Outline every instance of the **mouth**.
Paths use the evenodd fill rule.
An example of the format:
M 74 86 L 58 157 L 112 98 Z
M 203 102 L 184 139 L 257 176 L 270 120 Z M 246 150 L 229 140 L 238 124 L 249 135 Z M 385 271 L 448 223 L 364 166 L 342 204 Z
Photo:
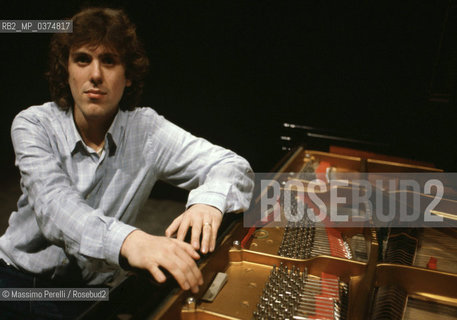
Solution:
M 106 92 L 102 91 L 103 90 L 93 89 L 87 89 L 89 90 L 85 90 L 84 93 L 85 94 L 91 99 L 99 99 L 106 95 Z

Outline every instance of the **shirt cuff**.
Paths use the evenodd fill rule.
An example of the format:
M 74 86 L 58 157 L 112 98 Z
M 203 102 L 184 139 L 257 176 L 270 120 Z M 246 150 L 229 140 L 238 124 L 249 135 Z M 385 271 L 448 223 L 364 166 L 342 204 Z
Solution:
M 124 241 L 127 236 L 132 232 L 138 228 L 125 224 L 121 222 L 118 222 L 111 228 L 107 234 L 104 249 L 104 253 L 107 264 L 119 266 L 119 257 L 121 248 Z
M 195 204 L 204 204 L 212 206 L 218 209 L 223 213 L 225 212 L 226 202 L 226 196 L 222 194 L 214 192 L 204 192 L 206 193 L 201 193 L 194 195 L 190 194 L 189 197 L 188 201 L 186 205 L 186 209 Z

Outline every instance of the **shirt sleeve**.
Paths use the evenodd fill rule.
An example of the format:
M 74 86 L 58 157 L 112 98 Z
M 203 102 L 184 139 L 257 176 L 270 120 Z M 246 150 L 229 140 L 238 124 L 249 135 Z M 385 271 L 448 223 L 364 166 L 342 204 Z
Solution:
M 157 116 L 156 126 L 151 135 L 150 144 L 161 146 L 156 160 L 159 165 L 159 178 L 182 188 L 190 190 L 186 207 L 197 203 L 206 204 L 216 207 L 222 212 L 236 212 L 245 211 L 249 208 L 254 184 L 253 180 L 254 174 L 248 162 L 243 158 L 231 151 L 210 143 L 206 139 L 196 137 L 168 121 L 161 116 Z
M 20 171 L 22 188 L 27 194 L 29 204 L 35 213 L 37 223 L 43 235 L 52 243 L 63 248 L 66 252 L 86 264 L 88 268 L 100 271 L 112 269 L 119 265 L 119 252 L 124 240 L 135 228 L 125 224 L 112 217 L 105 216 L 103 210 L 90 207 L 81 196 L 64 170 L 61 161 L 61 156 L 55 153 L 57 140 L 52 138 L 52 132 L 33 114 L 21 113 L 14 119 L 11 131 L 12 139 L 16 157 L 16 164 Z

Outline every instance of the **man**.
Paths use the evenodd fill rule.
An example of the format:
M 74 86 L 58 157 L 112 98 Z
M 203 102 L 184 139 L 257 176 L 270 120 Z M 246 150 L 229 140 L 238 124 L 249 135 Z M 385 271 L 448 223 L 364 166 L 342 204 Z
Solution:
M 82 11 L 73 17 L 73 33 L 54 35 L 51 44 L 49 80 L 53 102 L 31 107 L 21 112 L 15 119 L 12 126 L 12 139 L 21 176 L 22 195 L 18 202 L 18 211 L 11 214 L 7 231 L 0 239 L 0 257 L 3 262 L 3 270 L 8 270 L 8 278 L 1 272 L 0 283 L 20 287 L 23 275 L 56 283 L 99 285 L 110 280 L 123 259 L 131 266 L 148 270 L 159 283 L 165 281 L 165 276 L 159 267 L 167 269 L 183 289 L 197 292 L 202 282 L 202 276 L 194 260 L 199 258 L 198 249 L 203 253 L 214 250 L 217 232 L 224 211 L 245 211 L 249 205 L 253 185 L 251 169 L 246 161 L 232 152 L 195 137 L 172 124 L 149 108 L 134 108 L 135 102 L 141 93 L 148 61 L 137 38 L 134 26 L 121 10 L 90 8 Z M 166 237 L 153 236 L 131 226 L 141 205 L 147 198 L 154 184 L 158 178 L 191 190 L 186 209 L 166 230 Z M 188 228 L 192 228 L 190 245 L 183 241 Z M 176 233 L 177 239 L 170 238 Z

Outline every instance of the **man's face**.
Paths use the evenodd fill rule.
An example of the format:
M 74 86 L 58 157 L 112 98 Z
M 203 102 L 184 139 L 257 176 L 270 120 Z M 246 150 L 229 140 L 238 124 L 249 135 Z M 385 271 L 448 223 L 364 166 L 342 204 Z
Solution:
M 117 111 L 119 102 L 121 100 L 125 87 L 130 87 L 131 81 L 125 78 L 125 69 L 118 54 L 102 46 L 94 47 L 88 45 L 77 48 L 72 48 L 70 52 L 68 64 L 69 82 L 71 91 L 75 104 L 74 112 L 76 121 L 84 119 L 85 122 L 96 121 L 103 121 L 112 118 Z

